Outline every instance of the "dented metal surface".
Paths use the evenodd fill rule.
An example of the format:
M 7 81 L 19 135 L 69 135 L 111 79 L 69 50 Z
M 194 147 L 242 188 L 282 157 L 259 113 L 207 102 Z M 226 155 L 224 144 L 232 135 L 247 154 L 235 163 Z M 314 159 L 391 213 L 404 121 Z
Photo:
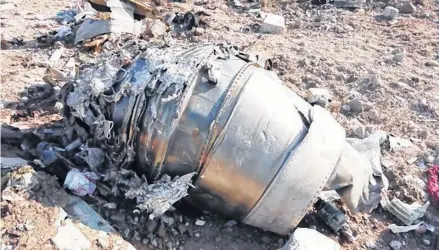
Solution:
M 274 73 L 265 70 L 258 64 L 247 59 L 231 47 L 225 46 L 204 45 L 190 48 L 174 47 L 124 51 L 118 54 L 102 55 L 85 67 L 76 79 L 65 87 L 64 96 L 68 151 L 79 147 L 78 156 L 110 187 L 113 194 L 135 199 L 142 210 L 147 210 L 153 217 L 160 216 L 178 200 L 189 194 L 185 199 L 199 207 L 232 217 L 255 226 L 281 234 L 288 234 L 301 220 L 324 187 L 336 189 L 352 211 L 372 202 L 369 198 L 369 182 L 381 177 L 362 176 L 373 172 L 367 160 L 357 171 L 350 168 L 356 161 L 364 159 L 345 141 L 345 132 L 326 110 L 310 105 L 285 86 Z M 354 175 L 359 184 L 352 181 L 336 182 L 337 178 L 352 180 Z

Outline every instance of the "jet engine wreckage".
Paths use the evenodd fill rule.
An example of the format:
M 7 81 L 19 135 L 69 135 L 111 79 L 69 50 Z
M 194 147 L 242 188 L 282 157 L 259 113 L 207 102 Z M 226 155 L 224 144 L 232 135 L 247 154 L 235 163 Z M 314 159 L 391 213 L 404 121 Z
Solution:
M 100 56 L 95 62 L 84 66 L 77 77 L 65 85 L 61 91 L 66 132 L 63 137 L 63 149 L 53 145 L 40 146 L 42 164 L 52 164 L 46 156 L 55 151 L 55 158 L 74 153 L 73 162 L 81 171 L 68 172 L 65 185 L 74 192 L 84 188 L 72 182 L 75 174 L 86 173 L 85 183 L 90 180 L 100 180 L 111 189 L 112 195 L 136 200 L 140 210 L 146 210 L 152 218 L 160 216 L 176 202 L 181 199 L 199 208 L 233 218 L 247 224 L 283 235 L 289 234 L 296 227 L 324 190 L 335 190 L 351 212 L 370 211 L 380 203 L 382 191 L 387 188 L 387 181 L 379 166 L 373 165 L 346 140 L 345 131 L 325 109 L 316 105 L 312 106 L 284 85 L 275 73 L 264 68 L 263 64 L 229 46 L 223 45 L 203 45 L 190 48 L 174 46 L 166 48 L 148 48 L 133 59 L 123 54 Z M 81 195 L 93 193 L 94 187 Z

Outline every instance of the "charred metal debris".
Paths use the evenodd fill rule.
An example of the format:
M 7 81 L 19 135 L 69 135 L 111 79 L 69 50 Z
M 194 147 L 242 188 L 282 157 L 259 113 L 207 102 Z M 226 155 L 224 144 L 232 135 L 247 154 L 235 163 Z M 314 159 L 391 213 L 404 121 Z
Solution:
M 195 173 L 188 174 L 171 181 L 171 177 L 164 175 L 156 184 L 148 185 L 147 177 L 140 177 L 133 169 L 131 164 L 135 161 L 136 148 L 141 122 L 147 122 L 148 134 L 152 133 L 154 120 L 158 117 L 157 111 L 161 105 L 174 101 L 176 111 L 182 105 L 180 96 L 188 94 L 187 90 L 200 70 L 207 70 L 211 84 L 217 83 L 217 75 L 214 60 L 220 57 L 226 57 L 235 51 L 232 47 L 207 45 L 191 51 L 180 47 L 164 48 L 149 48 L 134 56 L 128 49 L 116 54 L 102 54 L 93 62 L 82 66 L 76 79 L 65 85 L 61 91 L 64 121 L 66 132 L 62 139 L 64 147 L 41 145 L 40 161 L 44 164 L 50 164 L 60 158 L 68 161 L 64 154 L 74 154 L 75 166 L 79 163 L 88 171 L 94 173 L 97 177 L 86 177 L 94 182 L 100 179 L 106 188 L 97 190 L 104 196 L 108 195 L 107 190 L 111 189 L 111 194 L 137 200 L 140 209 L 145 209 L 154 217 L 160 216 L 175 202 L 187 195 L 186 191 Z M 115 105 L 122 102 L 127 102 L 124 110 L 115 109 Z M 140 120 L 146 112 L 148 120 Z M 65 186 L 75 187 L 69 184 L 65 182 Z M 75 181 L 68 177 L 67 182 Z

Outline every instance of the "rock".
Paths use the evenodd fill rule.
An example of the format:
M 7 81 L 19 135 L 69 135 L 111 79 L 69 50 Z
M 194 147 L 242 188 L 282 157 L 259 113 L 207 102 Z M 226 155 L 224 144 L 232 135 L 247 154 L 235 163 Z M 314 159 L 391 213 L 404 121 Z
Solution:
M 157 233 L 158 236 L 162 238 L 165 238 L 167 234 L 166 231 L 165 225 L 163 223 L 161 224 L 160 225 L 156 233 Z
M 371 120 L 377 120 L 379 117 L 378 112 L 375 110 L 370 110 L 367 114 L 368 118 Z
M 416 7 L 410 2 L 403 2 L 399 4 L 398 9 L 400 13 L 409 14 L 414 13 L 416 11 Z
M 116 209 L 117 207 L 116 203 L 113 202 L 109 203 L 104 204 L 103 208 L 104 207 L 110 209 Z
M 439 67 L 439 62 L 435 60 L 432 60 L 427 62 L 426 61 L 425 66 L 430 67 Z
M 294 20 L 291 25 L 291 27 L 295 29 L 299 29 L 302 25 L 302 24 L 301 20 Z
M 383 16 L 387 19 L 391 20 L 398 16 L 399 12 L 399 10 L 391 6 L 387 6 L 387 8 L 386 6 L 383 12 Z
M 193 235 L 197 238 L 199 238 L 201 236 L 200 233 L 198 233 L 198 232 Z
M 328 102 L 330 98 L 330 94 L 328 90 L 327 89 L 317 88 L 311 88 L 307 90 L 307 101 L 311 104 L 316 104 L 325 108 L 328 106 Z
M 125 215 L 120 213 L 116 213 L 116 214 L 111 215 L 110 219 L 116 222 L 124 222 L 125 220 Z
M 260 32 L 264 33 L 277 34 L 281 34 L 285 32 L 285 18 L 282 16 L 269 13 L 268 13 L 263 22 L 260 28 Z
M 347 112 L 351 111 L 351 107 L 348 105 L 346 104 L 342 106 L 342 110 L 346 112 Z
M 423 225 L 420 226 L 414 231 L 419 234 L 423 234 L 426 233 L 427 230 L 425 226 Z
M 51 238 L 51 240 L 55 246 L 59 249 L 68 250 L 74 250 L 91 249 L 91 243 L 82 233 L 79 229 L 72 224 L 68 223 L 63 226 L 58 227 L 56 235 Z
M 98 237 L 96 240 L 96 245 L 101 248 L 104 249 L 108 249 L 109 245 L 109 244 L 108 240 L 103 237 Z
M 340 8 L 357 8 L 361 7 L 361 6 L 363 2 L 359 0 L 334 0 L 333 6 Z
M 215 241 L 218 242 L 222 241 L 221 240 L 221 238 L 222 237 L 219 236 L 215 237 Z
M 207 222 L 199 219 L 197 219 L 195 223 L 195 225 L 200 226 L 204 226 L 206 223 Z
M 418 137 L 424 139 L 426 139 L 427 138 L 429 133 L 428 134 L 428 130 L 424 129 L 420 130 L 418 133 Z
M 365 128 L 365 130 L 369 135 L 373 133 L 377 130 L 375 126 L 371 125 L 367 125 Z
M 291 236 L 287 243 L 282 247 L 282 250 L 290 250 L 307 249 L 330 250 L 341 250 L 339 243 L 324 235 L 314 230 L 306 228 L 297 228 Z
M 194 30 L 194 35 L 197 36 L 202 36 L 204 33 L 204 29 L 200 27 L 196 27 Z
M 425 6 L 425 0 L 415 0 L 415 3 L 421 6 Z
M 232 227 L 237 225 L 237 222 L 234 220 L 230 220 L 223 225 L 226 227 Z
M 3 3 L 5 4 L 1 4 L 0 9 L 0 11 L 3 11 L 1 12 L 11 10 L 15 8 L 15 5 L 12 3 Z
M 402 243 L 398 241 L 394 241 L 390 242 L 389 246 L 390 246 L 392 250 L 400 250 L 400 249 L 402 245 Z
M 368 111 L 370 110 L 374 107 L 372 103 L 366 100 L 360 99 L 355 99 L 351 101 L 348 104 L 353 112 L 359 112 Z
M 166 24 L 159 20 L 154 20 L 150 27 L 151 34 L 155 37 L 161 37 L 165 35 L 166 31 Z
M 430 246 L 431 243 L 430 240 L 424 239 L 422 239 L 422 244 L 424 244 L 426 246 Z
M 358 127 L 354 129 L 354 134 L 360 138 L 364 138 L 366 134 L 366 130 L 364 126 L 358 126 Z
M 187 228 L 182 224 L 179 224 L 177 227 L 180 233 L 183 234 L 185 231 L 186 233 Z
M 148 231 L 148 232 L 152 233 L 157 229 L 158 223 L 156 220 L 148 220 L 146 223 L 146 227 Z
M 433 164 L 435 160 L 435 157 L 431 155 L 430 155 L 425 158 L 425 162 L 429 164 Z
M 388 169 L 392 167 L 394 164 L 394 162 L 392 160 L 384 158 L 381 159 L 381 164 L 384 168 Z
M 405 56 L 405 54 L 403 53 L 397 53 L 393 56 L 392 60 L 396 62 L 402 62 L 404 60 Z
M 376 249 L 376 244 L 373 242 L 371 241 L 366 243 L 366 247 L 369 249 Z
M 263 242 L 267 244 L 271 242 L 271 240 L 268 236 L 264 236 L 261 238 L 262 242 Z

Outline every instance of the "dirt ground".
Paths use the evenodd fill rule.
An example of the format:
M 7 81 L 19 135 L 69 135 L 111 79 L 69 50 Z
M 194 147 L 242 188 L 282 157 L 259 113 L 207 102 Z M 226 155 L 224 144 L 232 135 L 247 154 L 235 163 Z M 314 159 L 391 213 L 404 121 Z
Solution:
M 200 6 L 187 3 L 170 3 L 168 8 L 203 10 L 210 15 L 201 35 L 174 38 L 176 43 L 208 43 L 229 42 L 248 52 L 256 52 L 273 59 L 273 68 L 287 85 L 304 97 L 311 87 L 328 89 L 332 95 L 330 107 L 334 116 L 352 137 L 364 137 L 378 129 L 412 141 L 412 146 L 395 152 L 382 150 L 383 158 L 392 163 L 383 167 L 390 182 L 389 194 L 406 202 L 418 201 L 423 204 L 428 200 L 425 190 L 426 175 L 425 169 L 439 163 L 439 2 L 431 0 L 415 0 L 416 10 L 410 14 L 401 14 L 392 21 L 382 19 L 383 6 L 392 5 L 394 1 L 373 2 L 360 9 L 352 10 L 335 8 L 330 5 L 313 5 L 305 1 L 285 1 L 275 2 L 263 11 L 283 15 L 286 19 L 287 32 L 281 35 L 258 33 L 257 28 L 261 21 L 257 15 L 231 7 L 230 3 L 222 1 L 210 1 Z M 26 87 L 41 83 L 46 67 L 39 62 L 46 61 L 54 51 L 54 47 L 41 47 L 35 39 L 36 35 L 46 33 L 60 26 L 54 18 L 58 11 L 75 7 L 75 2 L 64 0 L 2 0 L 1 25 L 2 39 L 22 38 L 25 43 L 21 45 L 2 47 L 1 55 L 1 122 L 21 128 L 32 128 L 61 119 L 53 108 L 34 110 L 28 114 L 21 114 L 17 109 L 24 101 L 22 97 Z M 140 218 L 145 223 L 135 228 L 140 232 L 126 232 L 124 224 L 128 224 L 139 216 L 133 214 L 120 216 L 125 210 L 115 211 L 94 206 L 120 233 L 138 249 L 279 249 L 288 238 L 230 221 L 225 218 L 192 212 L 184 208 L 166 215 L 173 218 L 175 223 L 158 225 Z M 318 226 L 318 230 L 340 242 L 343 249 L 390 249 L 389 243 L 396 240 L 402 243 L 401 250 L 422 249 L 438 249 L 439 209 L 432 204 L 422 220 L 436 227 L 436 232 L 414 232 L 394 234 L 387 229 L 388 224 L 399 223 L 392 215 L 379 208 L 368 214 L 350 215 L 350 224 L 357 235 L 357 240 L 351 244 L 331 233 L 329 229 L 304 221 L 302 226 L 311 227 Z M 53 213 L 52 208 L 40 207 L 35 201 L 30 204 L 16 204 L 8 209 L 19 212 L 26 218 L 26 211 L 47 214 Z M 361 99 L 370 106 L 366 111 L 356 112 L 347 104 L 354 99 Z M 41 242 L 30 245 L 23 249 L 52 249 L 46 244 L 47 238 L 41 238 Z M 204 226 L 194 225 L 196 218 L 207 221 Z M 8 225 L 10 218 L 2 216 L 3 226 Z M 2 152 L 3 156 L 8 149 L 3 147 Z

